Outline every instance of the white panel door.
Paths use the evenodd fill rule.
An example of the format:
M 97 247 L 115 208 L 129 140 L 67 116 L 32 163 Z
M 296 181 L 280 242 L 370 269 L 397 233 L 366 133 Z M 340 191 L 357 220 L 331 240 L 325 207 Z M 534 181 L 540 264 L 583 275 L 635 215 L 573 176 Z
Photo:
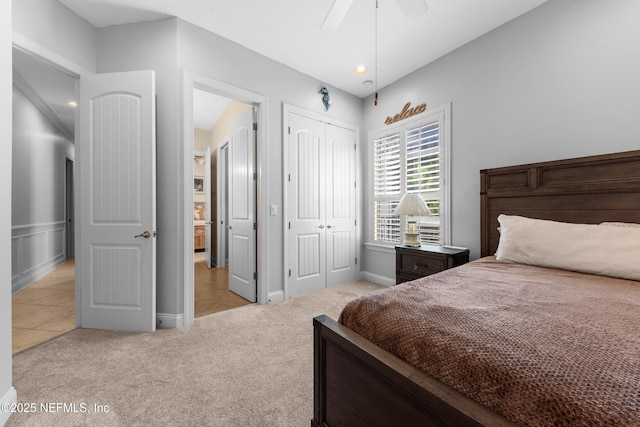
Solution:
M 80 227 L 80 327 L 140 331 L 154 331 L 156 323 L 156 250 L 155 229 L 156 225 L 155 126 L 155 87 L 153 70 L 121 73 L 100 74 L 81 78 L 81 136 L 77 144 L 81 212 Z
M 228 231 L 228 175 L 227 171 L 228 167 L 228 141 L 225 139 L 221 145 L 217 149 L 217 156 L 216 160 L 217 164 L 217 225 L 217 255 L 216 264 L 219 268 L 227 266 Z
M 212 268 L 211 255 L 211 238 L 212 224 L 211 220 L 212 216 L 212 210 L 211 205 L 212 201 L 211 170 L 211 148 L 207 147 L 205 154 L 205 163 L 204 161 L 205 177 L 205 261 L 208 268 Z
M 327 124 L 326 129 L 326 198 L 326 237 L 327 286 L 334 285 L 356 279 L 356 246 L 356 201 L 355 144 L 355 131 Z
M 229 185 L 229 289 L 251 302 L 256 302 L 256 241 L 255 218 L 255 132 L 253 128 L 253 109 L 249 109 L 230 123 L 229 128 L 230 135 L 229 142 L 229 167 L 228 171 Z

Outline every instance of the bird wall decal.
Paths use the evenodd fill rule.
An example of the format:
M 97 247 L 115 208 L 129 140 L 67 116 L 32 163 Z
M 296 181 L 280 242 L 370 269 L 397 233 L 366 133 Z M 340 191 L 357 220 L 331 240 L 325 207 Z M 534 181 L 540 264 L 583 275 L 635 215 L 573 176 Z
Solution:
M 326 112 L 327 111 L 328 111 L 331 104 L 331 101 L 329 95 L 329 91 L 326 87 L 322 87 L 318 93 L 323 95 L 322 96 L 322 101 Z

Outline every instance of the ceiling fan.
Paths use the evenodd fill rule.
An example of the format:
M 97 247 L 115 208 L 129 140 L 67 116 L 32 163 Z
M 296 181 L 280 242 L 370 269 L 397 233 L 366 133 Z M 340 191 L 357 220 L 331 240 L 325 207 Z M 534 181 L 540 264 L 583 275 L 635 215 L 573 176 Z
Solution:
M 329 11 L 321 27 L 322 30 L 331 31 L 335 31 L 340 25 L 346 15 L 354 0 L 335 0 L 333 6 Z M 396 3 L 407 17 L 420 16 L 426 12 L 428 8 L 426 0 L 395 0 Z M 376 0 L 376 8 L 377 4 L 378 0 Z

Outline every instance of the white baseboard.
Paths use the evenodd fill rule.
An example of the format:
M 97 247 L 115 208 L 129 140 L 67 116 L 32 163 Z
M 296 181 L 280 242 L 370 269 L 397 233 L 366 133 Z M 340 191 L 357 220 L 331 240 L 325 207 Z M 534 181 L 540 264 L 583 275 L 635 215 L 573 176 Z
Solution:
M 382 276 L 367 272 L 361 272 L 361 276 L 363 280 L 369 281 L 378 284 L 389 287 L 395 286 L 396 283 L 395 278 L 390 278 Z
M 268 294 L 268 303 L 270 303 L 282 301 L 284 300 L 284 292 L 282 291 L 275 291 L 277 292 L 272 292 Z
M 23 274 L 22 275 L 18 275 L 12 278 L 12 295 L 25 288 L 37 280 L 47 275 L 65 262 L 66 258 L 64 254 L 58 254 L 57 256 L 36 267 L 32 268 Z
M 7 404 L 11 405 L 17 403 L 17 393 L 14 387 L 11 387 L 0 400 L 0 408 Z M 4 426 L 9 419 L 12 413 L 11 411 L 6 411 L 0 410 L 0 426 Z
M 184 326 L 184 314 L 176 314 L 178 315 L 173 314 L 157 313 L 156 316 L 156 326 L 164 328 L 179 328 Z

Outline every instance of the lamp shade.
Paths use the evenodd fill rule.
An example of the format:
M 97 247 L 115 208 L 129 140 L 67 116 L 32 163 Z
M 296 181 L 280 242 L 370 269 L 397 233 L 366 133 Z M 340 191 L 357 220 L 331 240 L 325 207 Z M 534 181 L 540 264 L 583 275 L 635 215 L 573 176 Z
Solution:
M 421 195 L 417 194 L 404 194 L 401 199 L 400 202 L 396 208 L 393 213 L 394 216 L 405 215 L 432 215 L 429 209 Z

